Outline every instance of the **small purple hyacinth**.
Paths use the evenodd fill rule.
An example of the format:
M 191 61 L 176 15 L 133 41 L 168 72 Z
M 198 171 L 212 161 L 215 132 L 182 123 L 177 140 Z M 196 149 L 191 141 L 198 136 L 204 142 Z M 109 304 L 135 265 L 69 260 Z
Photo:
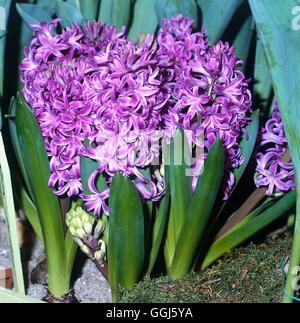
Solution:
M 235 182 L 233 173 L 234 169 L 240 167 L 244 160 L 240 145 L 241 136 L 245 133 L 245 128 L 251 121 L 249 115 L 251 111 L 252 99 L 248 86 L 248 82 L 242 72 L 237 69 L 242 63 L 236 56 L 233 48 L 227 43 L 219 42 L 213 46 L 209 46 L 205 31 L 192 33 L 193 20 L 180 16 L 165 20 L 164 24 L 158 35 L 158 49 L 157 54 L 165 83 L 163 91 L 171 96 L 167 104 L 168 110 L 164 118 L 166 126 L 166 136 L 171 138 L 177 126 L 181 126 L 186 131 L 192 130 L 190 140 L 193 145 L 203 148 L 203 156 L 194 164 L 195 175 L 193 179 L 193 190 L 198 182 L 198 175 L 203 165 L 203 161 L 216 139 L 220 138 L 224 146 L 226 154 L 226 169 L 223 185 L 224 200 L 228 198 Z M 198 140 L 202 133 L 204 140 Z
M 255 181 L 257 187 L 266 187 L 267 189 L 266 195 L 270 196 L 295 189 L 295 177 L 293 165 L 291 161 L 287 146 L 287 142 L 279 110 L 277 101 L 274 102 L 274 111 L 271 118 L 267 122 L 261 132 L 260 145 L 260 151 L 257 155 L 257 169 L 256 167 L 257 174 Z

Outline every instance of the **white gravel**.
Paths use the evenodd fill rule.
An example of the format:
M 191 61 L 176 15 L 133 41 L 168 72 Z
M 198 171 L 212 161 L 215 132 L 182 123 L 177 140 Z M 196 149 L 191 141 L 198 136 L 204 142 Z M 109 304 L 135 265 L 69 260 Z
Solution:
M 107 303 L 111 302 L 111 290 L 108 283 L 91 260 L 87 260 L 82 269 L 82 275 L 74 284 L 75 295 L 79 302 L 84 303 Z M 10 251 L 5 220 L 5 218 L 2 213 L 3 209 L 0 208 L 0 265 L 7 267 L 11 267 Z M 30 272 L 36 267 L 38 263 L 44 259 L 45 255 L 42 244 L 37 239 L 32 248 L 31 258 L 27 264 L 28 266 L 28 271 Z M 29 286 L 27 292 L 28 295 L 37 299 L 43 299 L 47 293 L 47 287 L 43 285 L 30 283 L 30 278 L 29 281 Z
M 111 291 L 110 286 L 91 260 L 87 260 L 83 268 L 83 274 L 76 282 L 74 286 L 75 291 L 75 295 L 79 302 L 84 303 L 111 303 Z
M 42 300 L 47 294 L 47 287 L 43 285 L 37 284 L 31 284 L 28 289 L 27 292 L 28 295 L 34 298 Z

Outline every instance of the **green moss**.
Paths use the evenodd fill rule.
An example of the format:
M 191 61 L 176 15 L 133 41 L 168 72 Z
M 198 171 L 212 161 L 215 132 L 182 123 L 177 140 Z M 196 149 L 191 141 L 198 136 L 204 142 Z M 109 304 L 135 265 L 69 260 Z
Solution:
M 281 263 L 284 258 L 288 256 L 291 243 L 290 237 L 286 236 L 272 238 L 261 244 L 253 244 L 233 250 L 225 256 L 213 266 L 202 273 L 195 273 L 190 275 L 181 281 L 177 281 L 169 277 L 162 277 L 155 279 L 146 278 L 132 290 L 124 292 L 123 296 L 121 301 L 125 303 L 181 303 L 189 302 L 194 303 L 273 303 L 280 302 L 282 297 L 282 288 Z

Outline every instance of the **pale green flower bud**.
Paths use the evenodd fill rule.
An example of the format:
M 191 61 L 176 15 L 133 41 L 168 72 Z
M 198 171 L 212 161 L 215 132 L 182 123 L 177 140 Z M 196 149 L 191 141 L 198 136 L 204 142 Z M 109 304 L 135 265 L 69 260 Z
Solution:
M 90 257 L 91 257 L 90 249 L 85 245 L 84 244 L 81 248 L 81 250 L 82 252 Z
M 90 223 L 91 221 L 89 214 L 85 212 L 83 212 L 82 214 L 81 212 L 80 218 L 83 224 L 84 223 Z M 93 221 L 94 223 L 94 220 Z
M 103 240 L 99 240 L 98 244 L 100 248 L 100 250 L 96 251 L 94 254 L 94 259 L 98 261 L 101 264 L 99 265 L 103 265 L 103 264 L 106 258 L 106 246 L 104 241 Z
M 99 262 L 99 263 L 102 267 L 104 264 L 105 257 L 105 253 L 103 253 L 100 249 L 98 252 L 97 250 L 94 254 L 94 259 Z
M 76 228 L 75 234 L 74 236 L 79 238 L 79 239 L 83 240 L 85 239 L 87 235 L 84 229 L 82 228 L 78 228 L 77 230 Z
M 105 227 L 105 226 L 102 220 L 99 220 L 94 230 L 94 238 L 97 239 L 98 239 L 103 231 L 104 231 Z
M 86 235 L 88 235 L 92 234 L 93 229 L 93 225 L 89 223 L 84 223 L 83 226 L 84 230 L 86 233 Z
M 75 227 L 74 227 L 70 225 L 69 230 L 72 236 L 75 237 L 76 237 L 76 231 Z
M 83 227 L 83 223 L 82 223 L 81 219 L 76 217 L 75 219 L 74 217 L 71 223 L 71 226 L 75 228 L 76 229 L 81 228 Z

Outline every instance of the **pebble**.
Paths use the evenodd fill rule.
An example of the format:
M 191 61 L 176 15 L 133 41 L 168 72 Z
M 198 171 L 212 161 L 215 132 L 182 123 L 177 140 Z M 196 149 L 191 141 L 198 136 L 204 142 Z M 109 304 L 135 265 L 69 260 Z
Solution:
M 98 270 L 92 261 L 89 258 L 86 262 L 83 268 L 83 273 L 81 277 L 75 282 L 74 288 L 76 297 L 79 302 L 84 303 L 111 303 L 111 290 L 109 284 L 103 276 Z
M 75 295 L 78 301 L 82 303 L 111 303 L 111 290 L 109 284 L 103 276 L 98 270 L 92 261 L 88 259 L 85 263 L 82 269 L 82 276 L 76 280 L 74 287 Z M 5 267 L 11 267 L 10 250 L 7 235 L 5 219 L 0 208 L 0 264 Z M 23 259 L 23 264 L 27 263 L 28 269 L 27 271 L 31 272 L 45 257 L 43 245 L 37 240 L 32 247 L 31 258 L 29 259 Z M 27 290 L 27 294 L 32 297 L 38 299 L 43 299 L 47 293 L 47 286 L 40 284 L 32 284 L 28 278 L 29 285 Z
M 39 284 L 31 284 L 28 289 L 27 292 L 28 295 L 32 297 L 40 300 L 47 296 L 47 290 L 46 286 Z

